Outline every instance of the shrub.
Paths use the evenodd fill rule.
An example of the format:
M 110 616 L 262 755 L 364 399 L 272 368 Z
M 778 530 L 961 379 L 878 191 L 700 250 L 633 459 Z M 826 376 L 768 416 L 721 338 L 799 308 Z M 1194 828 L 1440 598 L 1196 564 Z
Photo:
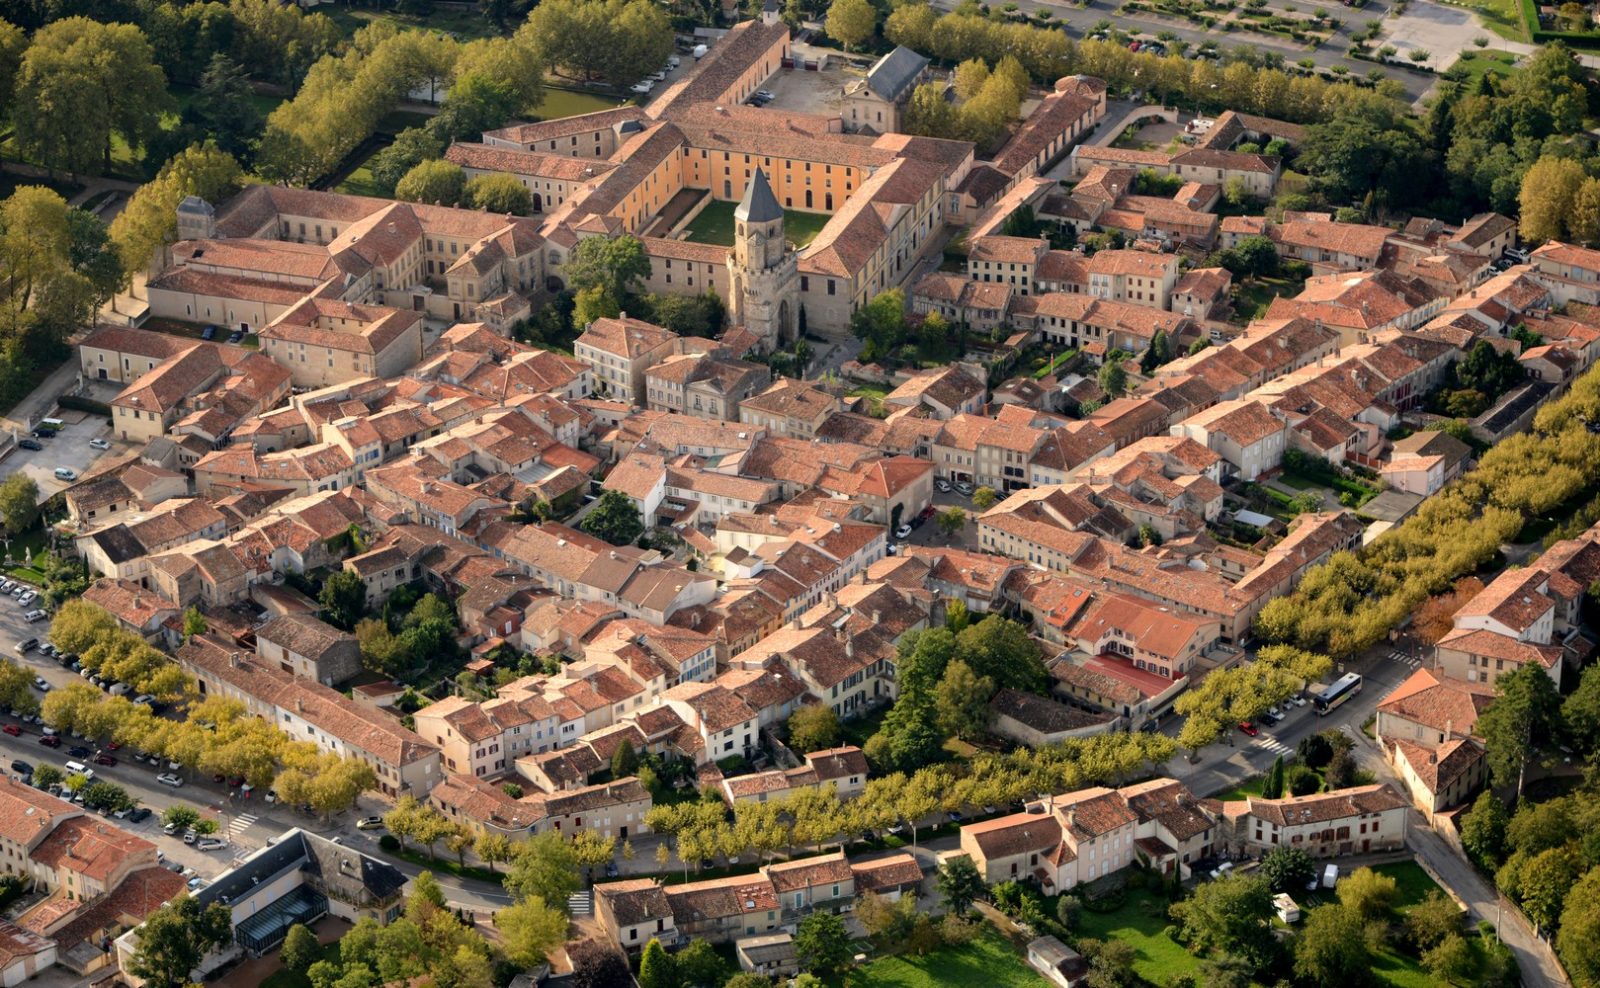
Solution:
M 397 852 L 400 848 L 400 842 L 394 835 L 385 833 L 379 838 L 379 846 L 381 850 L 391 853 Z

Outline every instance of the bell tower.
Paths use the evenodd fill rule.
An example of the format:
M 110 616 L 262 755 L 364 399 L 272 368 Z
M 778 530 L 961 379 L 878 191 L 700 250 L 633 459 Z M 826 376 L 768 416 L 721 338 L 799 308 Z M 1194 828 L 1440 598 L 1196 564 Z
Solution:
M 734 325 L 742 324 L 769 346 L 780 344 L 794 335 L 794 320 L 798 302 L 798 259 L 785 240 L 783 211 L 771 189 L 764 172 L 757 168 L 735 213 L 735 241 L 729 259 L 731 316 Z

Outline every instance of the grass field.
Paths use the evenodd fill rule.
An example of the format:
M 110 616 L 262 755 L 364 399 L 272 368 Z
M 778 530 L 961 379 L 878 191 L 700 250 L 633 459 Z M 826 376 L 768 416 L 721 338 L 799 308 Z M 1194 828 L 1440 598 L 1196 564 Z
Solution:
M 594 93 L 555 88 L 546 86 L 543 101 L 533 110 L 533 115 L 542 120 L 559 119 L 613 108 L 622 105 L 623 100 Z
M 1456 63 L 1445 73 L 1453 77 L 1458 75 L 1468 86 L 1469 91 L 1475 90 L 1478 80 L 1485 75 L 1493 75 L 1503 78 L 1509 77 L 1521 70 L 1516 65 L 1518 57 L 1513 53 L 1493 51 L 1469 51 L 1463 53 Z
M 1520 0 L 1445 0 L 1449 5 L 1462 7 L 1476 12 L 1481 16 L 1486 26 L 1497 35 L 1512 40 L 1525 42 L 1529 40 L 1521 9 Z
M 1081 911 L 1076 933 L 1080 936 L 1123 941 L 1134 949 L 1136 957 L 1134 968 L 1137 974 L 1151 984 L 1166 985 L 1177 975 L 1195 972 L 1200 960 L 1165 934 L 1164 929 L 1172 923 L 1168 913 L 1169 904 L 1165 897 L 1153 894 L 1146 889 L 1129 886 L 1124 904 L 1113 912 L 1097 912 L 1086 908 Z
M 704 208 L 687 229 L 687 239 L 696 242 L 730 247 L 734 240 L 734 212 L 738 204 L 730 201 L 713 201 Z M 830 217 L 824 214 L 785 210 L 785 238 L 799 248 L 810 243 Z
M 1234 316 L 1236 321 L 1247 322 L 1251 319 L 1262 317 L 1274 298 L 1281 296 L 1294 297 L 1304 288 L 1303 280 L 1284 278 L 1256 278 L 1235 283 L 1233 294 Z
M 376 21 L 387 21 L 401 28 L 437 30 L 462 40 L 495 36 L 499 33 L 483 16 L 472 10 L 436 10 L 424 17 L 407 16 L 394 13 L 329 5 L 314 10 L 330 17 L 345 35 L 352 35 L 358 30 Z
M 959 985 L 993 988 L 1049 988 L 1049 983 L 1031 969 L 1023 956 L 997 933 L 988 929 L 966 946 L 938 950 L 923 957 L 897 956 L 881 958 L 849 973 L 846 980 L 835 980 L 830 984 L 852 988 L 946 988 Z

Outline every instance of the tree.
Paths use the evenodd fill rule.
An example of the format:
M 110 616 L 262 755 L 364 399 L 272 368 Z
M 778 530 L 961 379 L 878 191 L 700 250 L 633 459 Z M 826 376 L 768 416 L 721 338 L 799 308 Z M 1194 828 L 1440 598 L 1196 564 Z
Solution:
M 139 187 L 130 198 L 126 206 L 111 223 L 109 232 L 127 270 L 135 271 L 147 268 L 160 249 L 176 236 L 176 207 L 185 197 L 193 195 L 217 206 L 230 197 L 242 186 L 243 174 L 237 160 L 210 142 L 190 147 L 166 163 L 154 179 Z
M 512 175 L 500 173 L 479 175 L 467 181 L 465 188 L 465 202 L 475 208 L 499 214 L 525 216 L 532 212 L 533 201 L 531 191 Z
M 136 932 L 137 944 L 130 966 L 131 973 L 161 988 L 177 988 L 191 983 L 190 974 L 209 951 L 228 945 L 233 939 L 232 917 L 229 908 L 217 902 L 205 907 L 189 895 L 181 893 L 178 898 L 150 914 Z
M 360 576 L 352 571 L 340 570 L 325 580 L 318 597 L 325 617 L 333 624 L 345 630 L 351 630 L 366 611 L 366 587 Z
M 995 682 L 987 676 L 978 676 L 969 665 L 958 659 L 950 662 L 935 693 L 936 723 L 942 732 L 966 740 L 978 739 L 986 735 L 992 717 L 989 702 L 996 692 Z
M 835 0 L 829 7 L 825 22 L 826 33 L 844 46 L 847 51 L 852 50 L 871 37 L 876 28 L 877 12 L 868 0 Z
M 580 241 L 563 270 L 573 287 L 580 290 L 595 287 L 603 288 L 610 299 L 619 303 L 633 293 L 638 285 L 650 277 L 651 262 L 641 242 L 632 235 L 613 237 L 589 237 Z
M 675 958 L 680 983 L 687 985 L 721 985 L 728 975 L 728 966 L 712 946 L 706 940 L 695 940 L 686 948 L 678 952 Z
M 280 959 L 286 969 L 303 974 L 316 961 L 320 958 L 320 948 L 316 936 L 304 924 L 296 923 L 290 927 L 280 948 Z
M 855 917 L 869 935 L 885 943 L 894 943 L 903 941 L 909 933 L 918 914 L 914 897 L 906 896 L 893 903 L 873 892 L 869 892 L 859 898 L 856 906 Z
M 508 960 L 522 969 L 529 969 L 543 963 L 551 951 L 565 942 L 568 930 L 568 916 L 560 909 L 550 906 L 535 895 L 499 910 L 494 915 L 494 925 L 502 934 L 504 951 Z
M 1479 716 L 1477 732 L 1484 740 L 1488 763 L 1495 786 L 1505 787 L 1514 783 L 1516 794 L 1521 795 L 1526 766 L 1539 746 L 1539 740 L 1552 737 L 1559 726 L 1560 700 L 1550 679 L 1538 664 L 1529 664 L 1515 671 L 1499 677 L 1496 682 L 1496 700 Z
M 1499 862 L 1504 854 L 1508 816 L 1504 803 L 1492 791 L 1485 789 L 1475 800 L 1471 809 L 1464 816 L 1461 823 L 1461 838 L 1464 849 L 1482 867 L 1491 868 Z
M 817 703 L 802 707 L 791 715 L 787 722 L 789 747 L 798 753 L 804 754 L 837 746 L 842 735 L 838 715 L 826 704 Z
M 1565 235 L 1568 220 L 1574 213 L 1578 196 L 1586 178 L 1581 162 L 1567 158 L 1542 157 L 1529 168 L 1523 178 L 1519 197 L 1520 211 L 1520 231 L 1522 238 L 1531 242 L 1559 239 Z
M 380 191 L 392 193 L 402 178 L 423 162 L 439 158 L 444 153 L 445 143 L 425 127 L 410 127 L 399 132 L 392 143 L 369 159 L 368 168 L 375 184 Z
M 1278 846 L 1269 850 L 1261 859 L 1260 872 L 1275 893 L 1291 893 L 1304 888 L 1316 876 L 1316 865 L 1308 853 L 1298 847 Z
M 998 494 L 993 488 L 986 486 L 980 486 L 975 491 L 972 498 L 972 502 L 975 508 L 980 511 L 986 511 L 999 502 L 1000 498 Z
M 1058 922 L 1069 932 L 1075 930 L 1082 910 L 1082 902 L 1075 896 L 1069 894 L 1060 896 L 1057 901 L 1056 916 Z
M 32 527 L 39 515 L 37 484 L 25 473 L 17 471 L 0 483 L 0 517 L 7 531 L 15 535 Z
M 1275 941 L 1269 921 L 1274 912 L 1271 887 L 1264 878 L 1234 874 L 1198 885 L 1189 898 L 1171 907 L 1172 917 L 1179 922 L 1184 940 L 1194 948 L 1201 950 L 1214 950 L 1239 956 L 1257 967 L 1268 964 L 1273 954 Z
M 800 922 L 793 939 L 794 948 L 801 968 L 812 973 L 827 975 L 841 971 L 850 961 L 852 954 L 849 935 L 841 918 L 835 914 L 817 912 L 810 915 Z
M 672 956 L 668 954 L 657 938 L 652 938 L 646 945 L 640 958 L 638 982 L 640 988 L 675 988 L 679 984 Z
M 1120 360 L 1112 360 L 1108 358 L 1102 365 L 1099 371 L 1097 380 L 1102 391 L 1111 398 L 1119 398 L 1127 388 L 1127 376 Z
M 1284 764 L 1281 754 L 1274 761 L 1263 787 L 1263 797 L 1269 799 L 1281 798 L 1284 792 L 1285 786 Z
M 442 159 L 425 160 L 416 165 L 399 180 L 395 187 L 395 198 L 404 201 L 450 206 L 457 205 L 463 198 L 466 184 L 465 173 L 459 165 Z
M 1528 860 L 1521 870 L 1518 895 L 1523 910 L 1542 934 L 1554 929 L 1560 917 L 1564 903 L 1579 877 L 1575 852 L 1565 847 L 1546 849 Z
M 586 939 L 577 942 L 567 948 L 568 957 L 572 964 L 573 970 L 571 981 L 573 988 L 612 988 L 630 983 L 632 977 L 627 960 L 619 950 L 609 942 Z
M 1294 972 L 1312 984 L 1323 986 L 1340 986 L 1364 984 L 1370 981 L 1371 956 L 1366 937 L 1365 923 L 1357 912 L 1341 904 L 1327 904 L 1311 910 L 1294 944 Z
M 1399 896 L 1397 881 L 1391 876 L 1380 874 L 1368 867 L 1362 867 L 1339 880 L 1336 891 L 1339 902 L 1366 922 L 1387 918 Z
M 37 30 L 17 72 L 15 88 L 14 139 L 26 156 L 49 167 L 94 175 L 110 168 L 113 136 L 120 136 L 131 148 L 140 148 L 159 130 L 162 116 L 171 106 L 165 77 L 141 28 L 128 23 L 100 23 L 84 17 L 67 17 Z
M 518 901 L 536 896 L 548 903 L 564 908 L 569 896 L 582 886 L 577 870 L 578 862 L 571 845 L 559 832 L 549 831 L 530 838 L 520 845 L 504 880 L 505 887 Z
M 967 518 L 965 511 L 958 507 L 951 507 L 937 513 L 935 517 L 936 523 L 947 539 L 952 539 L 956 534 L 964 529 Z
M 639 766 L 639 758 L 630 741 L 624 738 L 614 753 L 611 762 L 611 769 L 613 778 L 624 778 L 634 775 Z
M 1561 915 L 1560 928 L 1555 941 L 1555 946 L 1564 967 L 1575 985 L 1591 988 L 1600 984 L 1600 868 L 1591 868 L 1574 886 Z
M 637 504 L 626 494 L 617 490 L 605 490 L 579 524 L 582 530 L 615 546 L 633 544 L 644 532 L 644 525 Z
M 208 623 L 197 607 L 191 606 L 185 610 L 183 617 L 183 626 L 182 631 L 185 638 L 191 638 L 196 635 L 205 634 L 208 630 Z
M 990 615 L 955 636 L 954 658 L 968 665 L 976 675 L 992 680 L 996 686 L 1040 693 L 1046 692 L 1050 679 L 1042 660 L 1039 646 L 1029 635 L 1026 625 L 997 615 Z
M 1429 892 L 1423 901 L 1414 905 L 1406 915 L 1405 924 L 1412 941 L 1419 951 L 1427 951 L 1450 937 L 1460 933 L 1462 922 L 1462 911 L 1454 902 L 1436 889 Z
M 1078 947 L 1089 964 L 1090 973 L 1086 981 L 1088 988 L 1133 988 L 1141 982 L 1132 967 L 1137 955 L 1130 944 L 1119 940 L 1101 940 L 1094 938 L 1081 938 Z
M 1437 979 L 1447 984 L 1452 984 L 1470 977 L 1476 966 L 1474 952 L 1463 937 L 1458 934 L 1452 934 L 1421 954 L 1421 961 L 1424 968 Z
M 936 879 L 936 887 L 948 911 L 957 915 L 966 913 L 971 907 L 987 890 L 981 874 L 970 857 L 962 855 L 947 858 L 939 867 Z
M 663 9 L 645 0 L 559 0 L 538 3 L 515 38 L 517 43 L 542 54 L 559 72 L 584 81 L 601 79 L 615 86 L 623 86 L 637 80 L 642 70 L 664 65 L 672 51 L 673 27 Z
M 1585 669 L 1574 692 L 1567 696 L 1562 704 L 1561 717 L 1566 734 L 1577 751 L 1584 755 L 1591 755 L 1600 749 L 1600 665 L 1591 665 Z
M 496 863 L 511 860 L 513 850 L 509 836 L 501 833 L 486 831 L 479 835 L 474 844 L 474 853 L 494 871 Z

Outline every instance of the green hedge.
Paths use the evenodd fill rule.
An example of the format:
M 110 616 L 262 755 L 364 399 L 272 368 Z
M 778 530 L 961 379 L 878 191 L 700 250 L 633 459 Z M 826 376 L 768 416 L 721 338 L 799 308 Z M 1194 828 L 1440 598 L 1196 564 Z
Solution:
M 1539 21 L 1536 0 L 1521 0 L 1520 7 L 1525 25 L 1535 45 L 1553 42 L 1560 42 L 1574 48 L 1596 50 L 1600 50 L 1600 33 L 1579 33 L 1543 30 Z

